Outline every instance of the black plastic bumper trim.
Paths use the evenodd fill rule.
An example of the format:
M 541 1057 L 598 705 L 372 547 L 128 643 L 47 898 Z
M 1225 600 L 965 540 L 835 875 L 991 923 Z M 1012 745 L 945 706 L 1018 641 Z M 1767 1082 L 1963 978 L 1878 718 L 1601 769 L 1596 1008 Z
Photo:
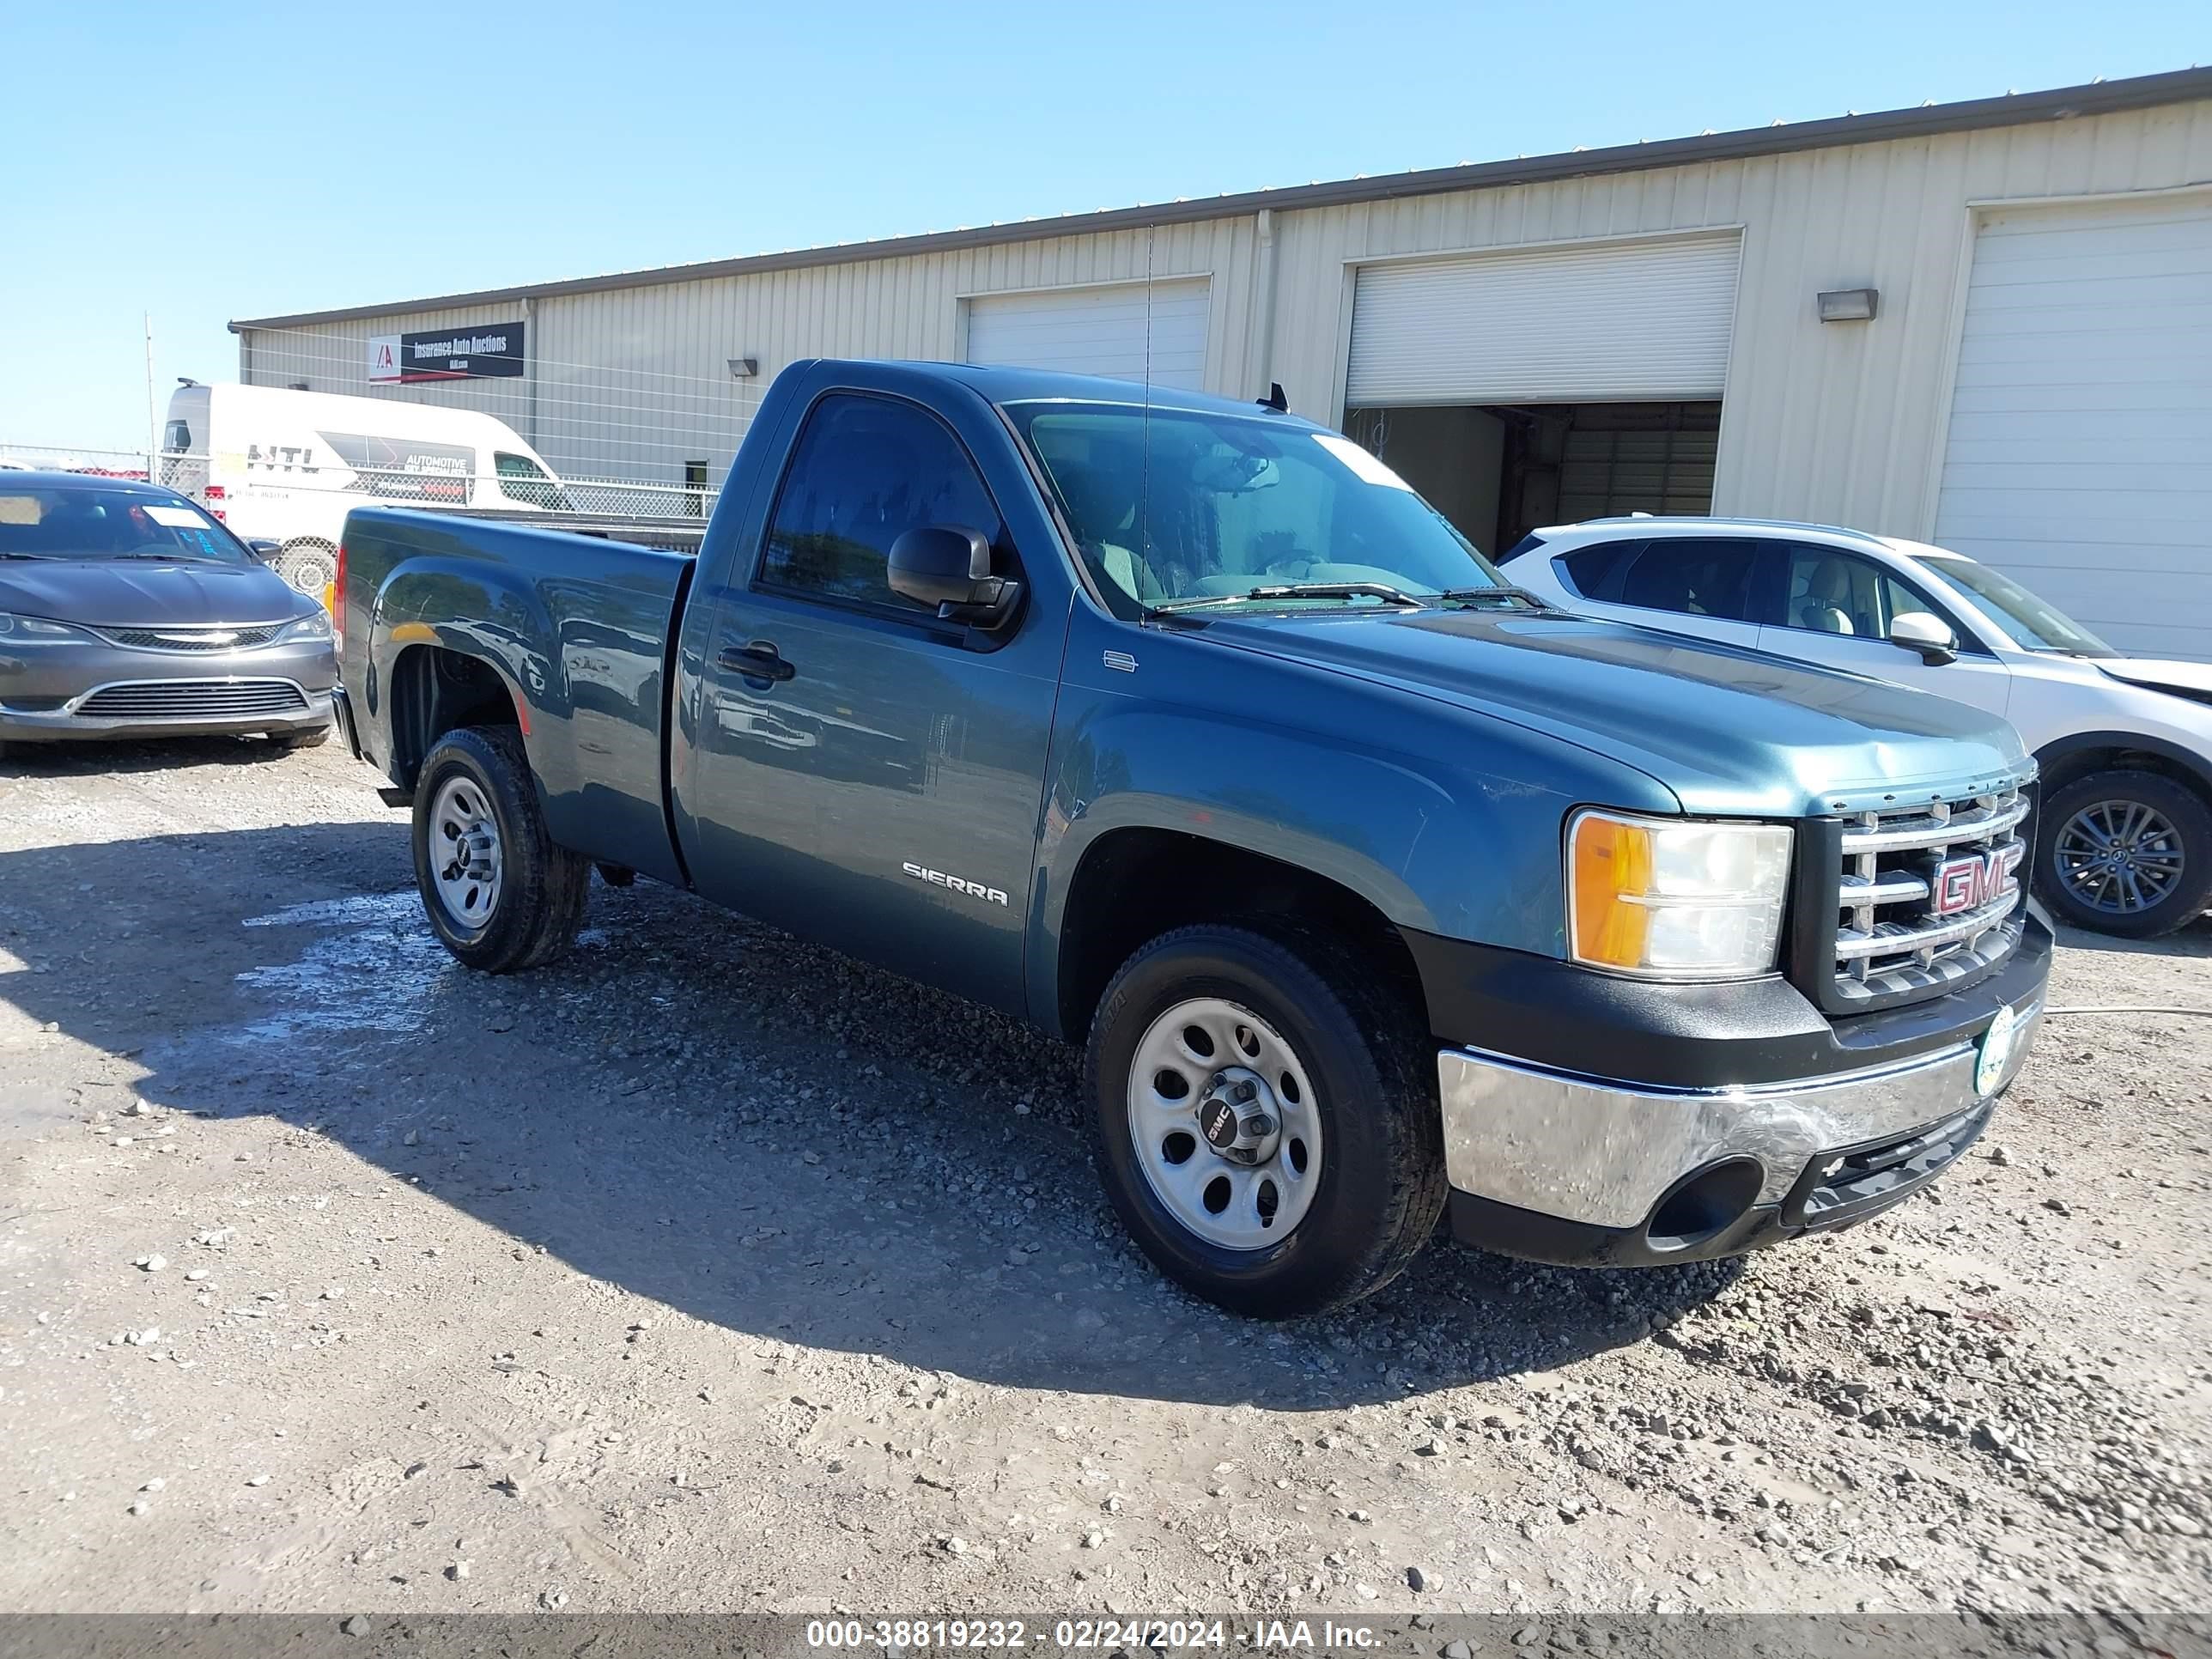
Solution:
M 1480 1048 L 1548 1069 L 1664 1087 L 1709 1088 L 1809 1079 L 1911 1058 L 1976 1037 L 2002 1005 L 2022 1008 L 2041 1000 L 2050 970 L 2052 936 L 2042 920 L 2031 912 L 2018 950 L 1985 979 L 1912 1004 L 1832 1020 L 1783 976 L 1719 984 L 1666 984 L 1601 974 L 1553 958 L 1401 929 L 1419 973 L 1434 1036 L 1448 1045 Z
M 1540 1213 L 1455 1188 L 1450 1194 L 1449 1216 L 1453 1236 L 1458 1243 L 1497 1254 L 1549 1265 L 1583 1267 L 1637 1267 L 1684 1264 L 1741 1255 L 1791 1236 L 1782 1227 L 1778 1206 L 1754 1206 L 1734 1224 L 1694 1243 L 1664 1250 L 1652 1246 L 1644 1227 L 1610 1228 Z
M 349 750 L 357 762 L 364 758 L 349 698 L 343 685 L 334 685 L 331 691 L 333 716 Z

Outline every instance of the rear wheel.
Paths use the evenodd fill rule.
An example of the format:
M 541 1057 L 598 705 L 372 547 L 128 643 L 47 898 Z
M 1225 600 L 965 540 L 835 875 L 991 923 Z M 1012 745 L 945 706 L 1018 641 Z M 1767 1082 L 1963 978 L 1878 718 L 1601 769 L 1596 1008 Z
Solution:
M 2038 837 L 2038 887 L 2053 911 L 2072 925 L 2124 937 L 2154 938 L 2181 927 L 2203 912 L 2212 892 L 2212 811 L 2190 789 L 2156 772 L 2117 769 L 2081 777 L 2051 793 L 2043 807 Z
M 1239 1313 L 1278 1319 L 1313 1313 L 1364 1297 L 1395 1278 L 1435 1228 L 1446 1194 L 1436 1086 L 1417 1022 L 1355 962 L 1319 941 L 1289 942 L 1243 928 L 1206 925 L 1166 933 L 1135 953 L 1115 976 L 1094 1020 L 1086 1051 L 1085 1091 L 1109 1198 L 1134 1238 L 1161 1270 L 1194 1293 Z
M 493 974 L 523 970 L 552 960 L 568 949 L 581 923 L 588 889 L 589 863 L 550 840 L 519 734 L 507 727 L 471 727 L 447 733 L 427 757 L 416 787 L 412 840 L 418 886 L 431 927 L 451 953 L 467 966 Z

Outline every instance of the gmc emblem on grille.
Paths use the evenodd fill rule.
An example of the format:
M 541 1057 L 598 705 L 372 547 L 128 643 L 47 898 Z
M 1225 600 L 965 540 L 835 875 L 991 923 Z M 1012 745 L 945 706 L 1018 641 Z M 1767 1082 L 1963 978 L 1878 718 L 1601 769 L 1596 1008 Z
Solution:
M 1951 916 L 1986 906 L 2011 895 L 2016 889 L 2016 870 L 2025 854 L 2025 844 L 2016 841 L 1982 854 L 1966 854 L 1943 860 L 1936 866 L 1931 881 L 1932 908 L 1938 916 Z

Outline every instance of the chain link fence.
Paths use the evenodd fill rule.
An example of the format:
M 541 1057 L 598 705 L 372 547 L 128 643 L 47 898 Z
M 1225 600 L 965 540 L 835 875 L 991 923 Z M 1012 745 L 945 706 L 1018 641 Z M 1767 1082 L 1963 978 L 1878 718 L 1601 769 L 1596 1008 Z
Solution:
M 172 395 L 156 451 L 0 441 L 0 473 L 23 467 L 158 482 L 191 496 L 243 538 L 279 544 L 275 566 L 303 591 L 321 592 L 349 510 L 365 504 L 464 512 L 589 528 L 651 520 L 682 545 L 686 522 L 703 527 L 764 389 L 744 359 L 701 374 L 645 361 L 632 364 L 570 362 L 528 352 L 521 337 L 482 321 L 455 325 L 426 356 L 421 336 L 379 333 L 394 324 L 370 320 L 321 328 L 250 330 L 237 385 L 185 384 Z
M 702 528 L 720 495 L 718 484 L 520 474 L 504 465 L 424 465 L 426 457 L 399 438 L 393 465 L 325 462 L 306 443 L 268 455 L 189 450 L 155 453 L 0 441 L 0 494 L 11 471 L 31 470 L 154 482 L 186 494 L 246 539 L 277 543 L 271 565 L 298 589 L 322 598 L 331 576 L 345 514 L 358 506 L 385 506 L 507 517 L 524 522 L 543 516 L 550 528 L 610 528 L 645 520 L 666 527 L 689 523 Z

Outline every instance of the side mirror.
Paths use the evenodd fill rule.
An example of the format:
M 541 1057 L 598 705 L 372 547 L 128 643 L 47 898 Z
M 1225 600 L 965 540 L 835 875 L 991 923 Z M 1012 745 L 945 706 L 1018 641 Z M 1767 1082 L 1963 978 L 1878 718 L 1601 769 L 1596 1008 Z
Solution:
M 282 552 L 283 544 L 276 540 L 263 538 L 248 538 L 246 542 L 246 548 L 256 561 L 265 565 L 273 563 Z
M 1893 644 L 1917 652 L 1926 664 L 1939 665 L 1954 661 L 1958 653 L 1956 639 L 1951 629 L 1935 615 L 1923 611 L 1909 611 L 1898 614 L 1892 620 L 1887 637 Z
M 963 526 L 927 526 L 904 532 L 893 544 L 888 553 L 887 580 L 892 592 L 915 604 L 933 609 L 939 618 L 988 628 L 997 626 L 1011 615 L 1021 588 L 1018 582 L 992 574 L 992 546 L 981 532 Z

